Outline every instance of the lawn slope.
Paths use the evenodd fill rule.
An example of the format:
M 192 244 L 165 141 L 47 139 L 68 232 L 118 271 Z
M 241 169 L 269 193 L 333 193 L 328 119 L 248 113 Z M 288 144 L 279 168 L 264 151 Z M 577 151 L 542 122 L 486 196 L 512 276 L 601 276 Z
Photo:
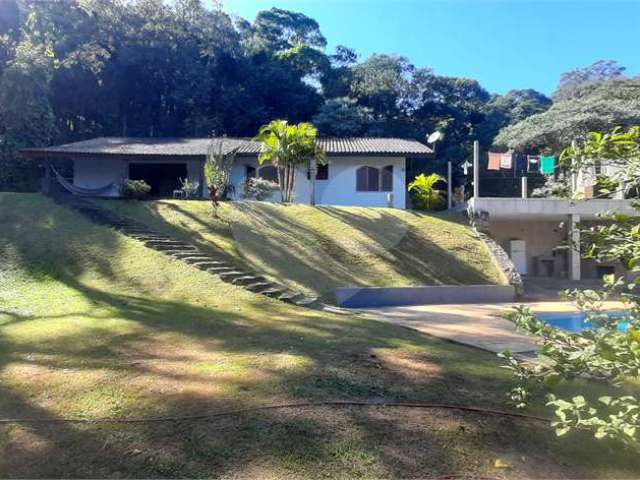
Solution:
M 224 252 L 230 259 L 242 262 L 254 270 L 297 289 L 320 296 L 332 302 L 335 289 L 342 286 L 399 286 L 445 284 L 480 284 L 503 283 L 503 277 L 494 265 L 487 248 L 457 216 L 431 215 L 394 209 L 347 207 L 312 207 L 301 205 L 283 205 L 259 202 L 226 203 L 221 206 L 218 219 L 214 218 L 209 202 L 164 200 L 148 202 L 106 201 L 99 203 L 178 237 L 197 243 L 201 248 Z
M 144 247 L 141 243 L 94 224 L 38 195 L 0 194 L 0 417 L 78 418 L 187 415 L 280 402 L 332 399 L 427 401 L 503 408 L 509 378 L 494 356 L 358 317 L 339 317 L 291 306 L 224 284 L 212 276 Z M 640 458 L 580 434 L 560 443 L 546 424 L 450 411 L 428 411 L 375 408 L 307 408 L 266 411 L 207 421 L 120 425 L 42 424 L 0 424 L 0 477 L 164 478 L 189 477 L 315 478 L 326 477 L 426 478 L 455 473 L 465 477 L 528 478 L 635 477 L 640 468 Z M 507 470 L 494 468 L 498 458 L 510 465 Z

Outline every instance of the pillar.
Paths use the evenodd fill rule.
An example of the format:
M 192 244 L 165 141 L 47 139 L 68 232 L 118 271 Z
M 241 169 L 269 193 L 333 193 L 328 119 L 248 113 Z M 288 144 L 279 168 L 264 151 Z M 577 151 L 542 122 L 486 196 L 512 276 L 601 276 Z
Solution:
M 447 161 L 447 187 L 448 209 L 451 209 L 453 204 L 452 201 L 453 200 L 452 195 L 453 195 L 452 190 L 452 164 L 450 160 L 448 163 Z
M 479 142 L 474 140 L 473 147 L 473 197 L 478 199 L 479 195 L 479 175 L 480 171 L 479 164 Z
M 528 181 L 526 176 L 521 177 L 521 197 L 525 200 L 528 196 Z
M 578 224 L 580 221 L 580 216 L 572 213 L 569 217 L 568 227 L 569 225 L 568 233 L 570 244 L 571 244 L 569 252 L 569 280 L 581 280 L 581 267 L 580 244 L 580 232 L 578 228 Z

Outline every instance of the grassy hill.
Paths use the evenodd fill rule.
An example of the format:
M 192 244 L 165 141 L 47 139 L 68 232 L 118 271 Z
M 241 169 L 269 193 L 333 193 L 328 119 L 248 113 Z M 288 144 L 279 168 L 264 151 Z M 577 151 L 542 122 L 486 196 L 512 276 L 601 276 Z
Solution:
M 506 409 L 504 394 L 511 382 L 493 355 L 423 336 L 406 329 L 353 316 L 337 316 L 287 305 L 218 281 L 215 277 L 152 250 L 112 230 L 96 225 L 38 195 L 0 194 L 0 417 L 63 418 L 183 416 L 281 402 L 335 399 L 391 400 L 467 404 Z M 135 424 L 0 424 L 0 477 L 99 477 L 116 478 L 237 477 L 285 478 L 350 477 L 423 478 L 455 473 L 465 477 L 528 478 L 633 478 L 640 469 L 640 457 L 580 433 L 560 442 L 546 424 L 453 411 L 370 408 L 333 408 L 325 407 L 264 411 L 206 421 Z M 498 458 L 511 465 L 506 470 L 494 468 Z M 540 412 L 540 401 L 531 411 Z
M 283 205 L 259 202 L 228 203 L 220 206 L 219 219 L 213 217 L 210 203 L 201 201 L 173 201 L 133 202 L 105 200 L 99 203 L 126 216 L 138 219 L 156 228 L 197 244 L 204 249 L 223 251 L 229 258 L 246 264 L 256 271 L 293 287 L 332 301 L 335 289 L 342 286 L 399 286 L 445 284 L 474 284 L 503 283 L 503 277 L 494 265 L 486 247 L 458 217 L 442 215 L 430 215 L 394 209 L 378 209 L 351 207 L 312 207 L 301 205 Z

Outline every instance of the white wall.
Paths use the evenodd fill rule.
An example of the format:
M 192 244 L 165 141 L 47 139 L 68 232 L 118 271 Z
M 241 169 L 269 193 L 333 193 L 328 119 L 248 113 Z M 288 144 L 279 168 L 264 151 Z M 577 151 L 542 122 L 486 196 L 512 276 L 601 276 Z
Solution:
M 74 175 L 73 182 L 75 186 L 92 189 L 97 189 L 113 183 L 114 185 L 112 189 L 102 193 L 102 196 L 113 197 L 119 196 L 119 186 L 127 173 L 126 166 L 123 160 L 106 157 L 93 157 L 74 160 L 74 167 L 73 171 Z
M 371 207 L 387 207 L 387 192 L 356 192 L 356 169 L 361 166 L 366 165 L 379 168 L 389 165 L 393 165 L 393 207 L 398 208 L 405 208 L 406 186 L 405 157 L 329 156 L 329 180 L 316 180 L 316 203 L 320 205 L 362 206 Z M 239 158 L 233 168 L 231 174 L 231 182 L 236 188 L 235 198 L 241 198 L 242 191 L 241 184 L 245 182 L 246 166 L 258 167 L 257 160 L 246 158 Z M 296 175 L 296 203 L 309 203 L 310 189 L 310 183 L 307 177 L 305 168 L 300 168 Z M 276 193 L 271 200 L 280 201 L 280 194 Z

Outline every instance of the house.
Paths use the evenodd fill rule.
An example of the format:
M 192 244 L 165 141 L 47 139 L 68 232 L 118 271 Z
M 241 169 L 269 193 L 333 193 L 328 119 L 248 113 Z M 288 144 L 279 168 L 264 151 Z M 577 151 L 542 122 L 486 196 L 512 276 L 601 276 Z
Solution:
M 570 280 L 597 279 L 607 274 L 625 275 L 625 269 L 617 262 L 602 262 L 581 258 L 579 245 L 580 237 L 579 229 L 605 222 L 598 214 L 609 212 L 637 215 L 630 199 L 625 199 L 622 192 L 618 192 L 611 198 L 601 198 L 594 194 L 596 171 L 582 171 L 573 177 L 573 189 L 579 199 L 549 198 L 528 198 L 526 177 L 522 179 L 521 198 L 482 197 L 478 188 L 474 188 L 474 195 L 468 202 L 468 211 L 477 228 L 486 232 L 507 252 L 519 273 L 526 277 L 543 277 L 562 278 Z M 480 172 L 476 158 L 474 172 Z M 479 186 L 479 178 L 475 176 L 474 183 Z
M 236 160 L 231 173 L 231 181 L 234 198 L 242 198 L 243 184 L 253 175 L 277 181 L 277 173 L 271 165 L 259 165 L 258 160 L 261 144 L 248 139 L 235 138 L 144 138 L 100 137 L 94 139 L 50 147 L 22 150 L 24 155 L 51 163 L 66 159 L 72 166 L 72 173 L 66 180 L 57 175 L 53 175 L 75 193 L 111 197 L 120 196 L 119 187 L 125 179 L 145 180 L 152 188 L 152 196 L 171 196 L 173 191 L 180 188 L 180 178 L 186 178 L 199 183 L 201 196 L 207 196 L 204 178 L 204 164 L 209 151 L 228 153 L 235 152 Z M 418 141 L 395 138 L 323 138 L 318 141 L 327 154 L 327 165 L 318 167 L 315 192 L 316 203 L 332 205 L 405 208 L 407 204 L 406 192 L 407 170 L 412 162 L 431 157 L 433 150 Z M 306 168 L 298 168 L 296 180 L 296 202 L 309 203 L 310 179 Z

